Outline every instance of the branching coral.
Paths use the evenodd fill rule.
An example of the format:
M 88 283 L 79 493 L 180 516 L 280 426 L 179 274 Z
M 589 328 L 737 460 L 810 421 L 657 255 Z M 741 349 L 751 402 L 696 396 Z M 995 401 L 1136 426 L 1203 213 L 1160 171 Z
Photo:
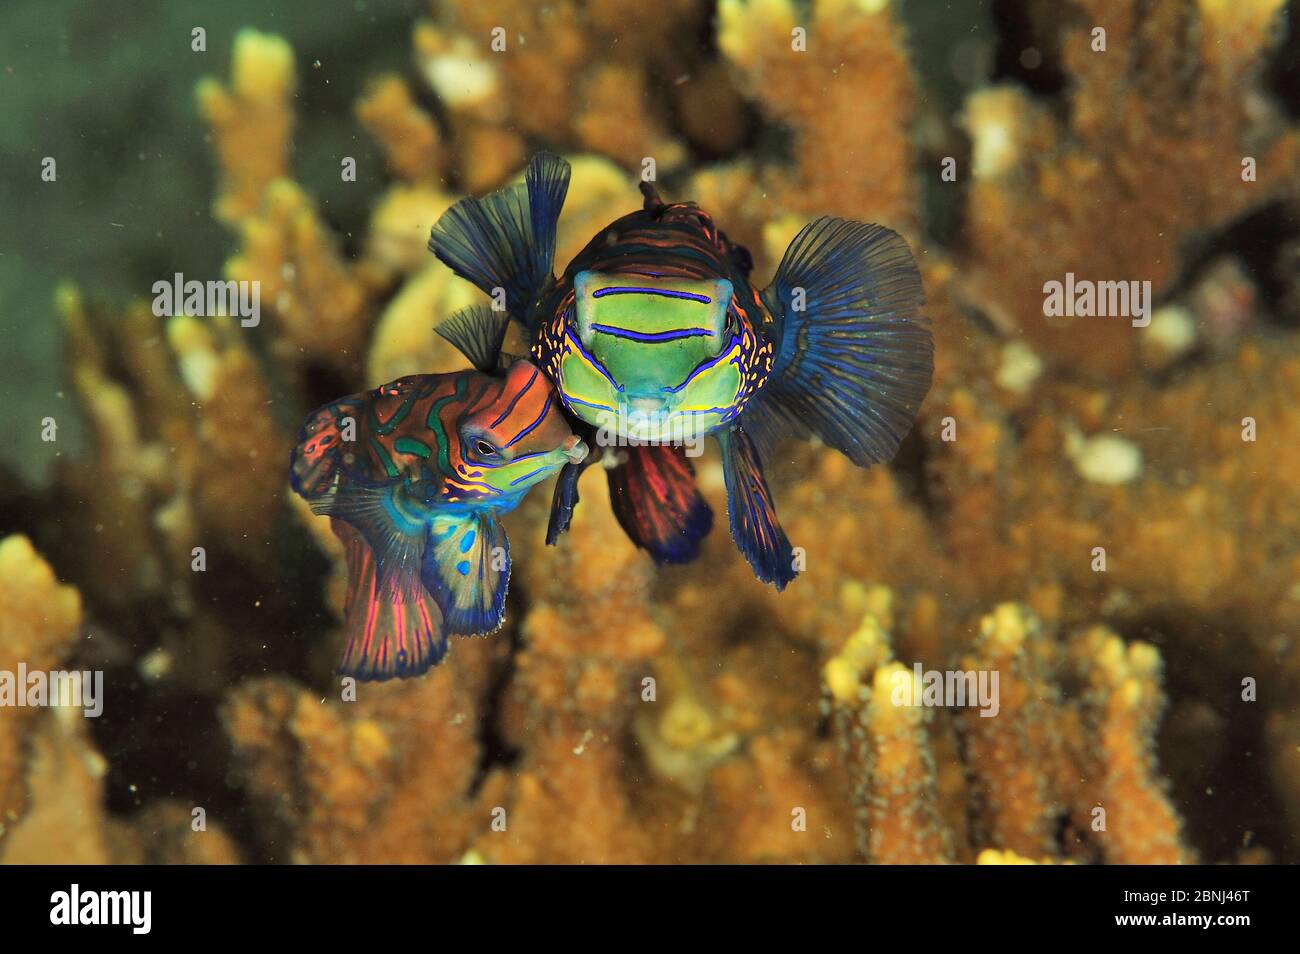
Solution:
M 656 74 L 672 79 L 690 73 L 689 44 L 681 41 L 696 30 L 705 10 L 689 0 L 676 0 L 653 7 L 625 0 L 566 0 L 538 8 L 504 1 L 450 0 L 438 8 L 438 20 L 419 23 L 415 35 L 416 54 L 426 80 L 450 110 L 455 138 L 464 155 L 476 161 L 460 163 L 460 176 L 470 188 L 481 189 L 497 185 L 527 160 L 522 136 L 541 136 L 560 149 L 598 150 L 637 172 L 644 158 L 653 158 L 662 173 L 680 165 L 687 155 L 681 144 L 668 134 L 653 108 L 659 84 L 650 85 L 646 77 Z
M 58 583 L 50 566 L 37 554 L 27 538 L 14 535 L 0 540 L 0 670 L 14 676 L 21 664 L 31 671 L 43 671 L 56 667 L 66 656 L 82 618 L 81 597 L 74 587 Z M 38 708 L 5 708 L 0 723 L 0 854 L 4 853 L 5 836 L 21 818 L 29 806 L 26 773 L 31 756 L 25 734 L 44 715 Z
M 308 196 L 293 181 L 281 179 L 268 185 L 258 210 L 239 221 L 242 249 L 226 263 L 226 276 L 235 281 L 259 283 L 261 298 L 273 314 L 282 337 L 275 343 L 278 355 L 298 362 L 314 358 L 346 369 L 357 363 L 370 321 L 370 294 L 355 265 L 342 259 L 335 236 L 328 230 Z
M 0 843 L 0 857 L 6 864 L 45 864 L 54 862 L 74 864 L 103 864 L 113 861 L 112 830 L 103 802 L 103 780 L 107 770 L 106 760 L 91 745 L 86 721 L 78 710 L 56 709 L 41 716 L 27 741 L 31 759 L 16 763 L 27 769 L 26 786 L 29 809 Z
M 978 807 L 976 837 L 983 843 L 1035 858 L 1055 852 L 1056 822 L 1061 811 L 1062 783 L 1070 778 L 1064 732 L 1072 714 L 1062 703 L 1060 691 L 1049 678 L 1054 660 L 1042 657 L 1054 652 L 1054 644 L 1039 632 L 1040 621 L 1016 604 L 1004 604 L 983 619 L 974 653 L 960 661 L 962 671 L 999 673 L 999 709 L 993 718 L 972 710 L 962 722 L 964 751 L 969 764 L 978 768 L 973 782 L 975 803 Z
M 634 665 L 659 649 L 664 636 L 645 616 L 645 567 L 637 568 L 630 543 L 621 559 L 569 557 L 563 569 L 520 560 L 524 584 L 547 594 L 521 624 L 530 648 L 519 655 L 500 729 L 508 746 L 527 744 L 525 761 L 508 772 L 497 766 L 479 777 L 482 723 L 494 674 L 509 649 L 508 637 L 464 641 L 441 667 L 417 683 L 358 687 L 356 702 L 322 702 L 318 695 L 279 679 L 253 683 L 236 692 L 226 710 L 227 723 L 247 770 L 251 788 L 293 835 L 289 857 L 296 860 L 454 860 L 471 848 L 488 861 L 554 860 L 553 818 L 572 811 L 588 820 L 565 849 L 565 861 L 649 860 L 650 844 L 629 820 L 628 796 L 617 779 L 621 743 L 640 693 Z M 590 508 L 580 519 L 614 523 L 607 509 Z M 594 611 L 592 627 L 576 627 L 573 616 Z M 583 533 L 593 551 L 600 535 Z
M 1139 642 L 1126 647 L 1121 639 L 1099 626 L 1085 632 L 1071 649 L 1092 690 L 1086 704 L 1091 729 L 1098 735 L 1099 751 L 1088 753 L 1100 764 L 1099 801 L 1106 814 L 1100 837 L 1108 862 L 1126 864 L 1154 863 L 1169 864 L 1192 860 L 1182 843 L 1181 822 L 1155 772 L 1154 747 L 1156 724 L 1165 702 L 1160 687 L 1161 658 L 1153 646 Z
M 265 374 L 231 319 L 202 320 L 181 314 L 165 321 L 138 305 L 118 324 L 84 304 L 79 294 L 70 288 L 61 297 L 75 390 L 92 423 L 92 438 L 97 451 L 92 460 L 68 472 L 71 484 L 93 502 L 102 529 L 81 554 L 97 566 L 96 592 L 113 602 L 132 591 L 160 592 L 168 581 L 192 579 L 193 547 L 222 548 L 238 553 L 255 565 L 265 565 L 265 549 L 282 480 L 283 439 L 266 410 L 271 398 Z M 116 368 L 125 368 L 122 380 L 111 376 Z
M 214 209 L 217 218 L 227 222 L 238 222 L 258 207 L 267 184 L 288 173 L 294 116 L 291 103 L 297 85 L 291 46 L 282 38 L 248 30 L 237 37 L 232 58 L 232 79 L 228 87 L 209 77 L 200 83 L 196 92 L 200 111 L 213 130 L 214 142 L 223 172 L 223 187 Z
M 817 0 L 806 15 L 792 0 L 722 0 L 719 6 L 718 43 L 725 56 L 740 71 L 743 85 L 769 117 L 792 127 L 794 168 L 765 170 L 764 183 L 772 193 L 764 199 L 782 210 L 807 216 L 832 212 L 861 220 L 886 222 L 899 229 L 916 223 L 916 179 L 910 174 L 913 151 L 909 132 L 914 94 L 912 74 L 901 28 L 888 0 Z
M 387 74 L 376 79 L 356 107 L 357 116 L 382 146 L 391 173 L 398 179 L 409 182 L 429 181 L 436 177 L 440 164 L 440 137 L 433 119 L 415 103 L 410 88 L 400 76 Z
M 280 356 L 295 364 L 314 359 L 349 370 L 360 362 L 359 352 L 372 318 L 375 275 L 341 257 L 336 237 L 327 229 L 309 196 L 288 177 L 293 114 L 290 103 L 296 79 L 292 50 L 284 40 L 244 30 L 237 39 L 232 58 L 232 83 L 229 89 L 210 78 L 198 86 L 199 109 L 211 127 L 225 189 L 217 204 L 217 216 L 239 233 L 243 248 L 226 263 L 227 279 L 258 284 L 261 302 L 274 314 L 280 336 L 275 345 Z M 358 108 L 389 149 L 389 163 L 412 175 L 434 152 L 431 124 L 396 89 L 380 85 Z M 416 141 L 398 144 L 397 136 L 414 133 Z
M 859 852 L 876 862 L 911 864 L 953 860 L 951 838 L 940 817 L 934 762 L 927 739 L 926 723 L 932 712 L 919 706 L 898 704 L 900 689 L 908 700 L 919 694 L 922 687 L 913 674 L 892 660 L 888 637 L 876 615 L 869 612 L 838 654 L 826 664 L 824 675 L 837 735 L 854 780 L 854 798 L 857 810 Z
M 507 829 L 481 835 L 475 845 L 485 858 L 499 862 L 555 860 L 571 862 L 651 861 L 654 844 L 632 819 L 632 795 L 619 778 L 632 716 L 642 699 L 640 683 L 647 659 L 661 650 L 665 636 L 650 616 L 648 595 L 649 571 L 631 544 L 616 537 L 617 526 L 594 481 L 586 481 L 583 494 L 595 499 L 575 516 L 574 541 L 561 551 L 543 554 L 536 536 L 518 567 L 531 607 L 519 627 L 524 643 L 515 660 L 516 670 L 502 703 L 501 728 L 505 742 L 522 750 L 522 759 L 509 773 L 495 772 L 506 792 Z M 567 813 L 585 820 L 557 856 L 548 830 L 554 819 Z
M 969 274 L 965 294 L 995 320 L 1020 333 L 1063 369 L 1077 369 L 1098 378 L 1128 372 L 1136 358 L 1136 334 L 1124 318 L 1044 318 L 1044 284 L 1070 274 L 1087 281 L 1150 281 L 1157 297 L 1179 276 L 1180 253 L 1189 241 L 1279 197 L 1294 196 L 1300 165 L 1300 133 L 1272 117 L 1256 90 L 1262 66 L 1278 36 L 1282 0 L 1146 4 L 1130 0 L 1081 0 L 1082 18 L 1063 33 L 1062 51 L 1071 82 L 1068 118 L 1062 122 L 1018 87 L 989 88 L 973 94 L 966 109 L 974 156 L 968 207 Z
M 460 646 L 441 667 L 419 682 L 359 687 L 355 702 L 341 701 L 342 689 L 333 688 L 330 700 L 281 678 L 250 682 L 232 694 L 225 708 L 225 719 L 253 795 L 263 804 L 269 829 L 285 833 L 285 847 L 275 860 L 299 862 L 447 862 L 462 856 L 475 832 L 489 824 L 493 789 L 473 791 L 480 750 L 477 735 L 482 694 L 498 645 L 481 642 Z
M 197 525 L 233 543 L 251 529 L 270 528 L 283 478 L 280 449 L 283 439 L 265 410 L 272 398 L 262 369 L 240 338 L 240 331 L 230 322 L 203 323 L 200 319 L 177 315 L 167 324 L 167 337 L 176 355 L 178 369 L 198 409 L 197 452 L 189 462 L 193 472 L 184 474 L 181 483 L 193 488 L 193 506 Z
M 125 631 L 124 668 L 161 711 L 169 685 L 219 712 L 236 756 L 229 772 L 252 811 L 236 846 L 216 808 L 206 833 L 191 830 L 189 799 L 153 796 L 130 818 L 103 808 L 119 755 L 57 712 L 0 717 L 0 854 L 28 860 L 67 818 L 66 860 L 384 862 L 1134 862 L 1292 858 L 1298 818 L 1207 839 L 1217 808 L 1209 783 L 1243 766 L 1229 738 L 1263 743 L 1241 787 L 1285 813 L 1300 801 L 1297 626 L 1300 622 L 1300 513 L 1288 475 L 1300 468 L 1300 368 L 1291 331 L 1260 332 L 1248 264 L 1228 253 L 1183 285 L 1191 240 L 1293 191 L 1297 135 L 1260 104 L 1259 63 L 1270 45 L 1278 3 L 1081 4 L 1061 43 L 1071 84 L 1062 103 L 1006 86 L 975 91 L 964 110 L 974 144 L 964 250 L 922 249 L 921 178 L 911 147 L 920 87 L 898 5 L 880 0 L 723 0 L 712 24 L 701 4 L 565 1 L 538 7 L 450 0 L 414 29 L 415 80 L 385 73 L 360 90 L 351 121 L 377 141 L 390 181 L 376 188 L 365 235 L 338 236 L 292 170 L 294 55 L 284 40 L 247 33 L 237 39 L 229 84 L 205 80 L 197 94 L 219 168 L 214 214 L 236 236 L 225 276 L 260 283 L 263 324 L 104 306 L 61 292 L 70 391 L 86 413 L 93 453 L 61 470 L 49 553 L 97 614 Z M 293 421 L 313 402 L 400 376 L 464 365 L 432 326 L 481 296 L 427 254 L 428 228 L 457 197 L 511 181 L 537 146 L 568 153 L 574 174 L 556 245 L 559 268 L 608 221 L 636 207 L 642 159 L 654 158 L 665 198 L 697 200 L 755 254 L 760 286 L 797 230 L 815 213 L 875 219 L 915 237 L 936 337 L 935 386 L 894 466 L 862 471 L 820 445 L 783 446 L 765 466 L 785 527 L 807 567 L 783 594 L 757 583 L 727 534 L 724 479 L 715 455 L 693 462 L 717 522 L 697 565 L 655 568 L 612 518 L 602 468 L 588 470 L 571 532 L 546 548 L 547 493 L 537 492 L 511 517 L 516 569 L 504 631 L 460 644 L 441 667 L 415 682 L 351 687 L 330 678 L 343 557 L 321 518 L 283 507 L 283 463 Z M 80 620 L 79 602 L 22 541 L 0 545 L 0 666 L 64 659 Z M 1056 329 L 1042 317 L 1042 283 L 1072 270 L 1081 278 L 1146 278 L 1177 297 L 1142 335 L 1123 322 Z M 895 704 L 919 689 L 912 666 L 999 674 L 998 714 Z M 1106 27 L 1107 52 L 1091 51 L 1091 26 Z M 1241 179 L 1243 157 L 1257 159 L 1258 182 Z M 191 569 L 196 545 L 217 573 Z M 1236 690 L 1255 680 L 1258 703 Z
M 1014 857 L 1043 858 L 1087 857 L 1084 830 L 1108 861 L 1123 863 L 1177 863 L 1192 860 L 1181 839 L 1180 822 L 1155 771 L 1154 725 L 1164 701 L 1159 684 L 1159 654 L 1142 642 L 1129 645 L 1099 626 L 1089 629 L 1072 643 L 1068 666 L 1057 666 L 1058 647 L 1033 613 L 1016 604 L 1003 604 L 983 620 L 975 651 L 951 672 L 987 676 L 995 706 L 985 707 L 940 693 L 933 705 L 961 705 L 962 748 L 976 821 L 971 837 L 981 864 Z M 860 849 L 871 861 L 909 863 L 947 861 L 953 858 L 951 834 L 939 812 L 944 803 L 936 787 L 932 742 L 924 727 L 931 714 L 921 679 L 892 660 L 888 640 L 878 617 L 870 613 L 825 667 L 824 680 L 843 754 L 850 766 L 859 810 Z M 1086 696 L 1066 699 L 1051 678 L 1085 678 L 1093 689 Z M 1058 830 L 1063 808 L 1080 824 L 1061 841 Z
M 161 803 L 129 821 L 112 818 L 105 807 L 104 780 L 109 765 L 90 739 L 90 721 L 67 698 L 47 697 L 48 708 L 15 705 L 9 698 L 0 713 L 0 860 L 9 864 L 96 864 L 141 861 L 147 851 L 154 861 L 173 863 L 237 861 L 234 845 L 218 824 L 199 834 L 191 830 L 189 809 L 176 803 Z M 67 665 L 83 620 L 82 598 L 74 586 L 58 583 L 53 571 L 24 536 L 13 535 L 0 540 L 0 671 L 13 680 L 23 673 L 48 672 Z M 160 838 L 158 827 L 165 824 L 171 833 Z

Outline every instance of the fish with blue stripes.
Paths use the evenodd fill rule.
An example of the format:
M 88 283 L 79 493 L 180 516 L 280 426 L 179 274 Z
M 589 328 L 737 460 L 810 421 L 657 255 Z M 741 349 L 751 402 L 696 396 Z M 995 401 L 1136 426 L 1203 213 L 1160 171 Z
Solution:
M 561 158 L 541 152 L 528 165 L 523 182 L 483 197 L 469 197 L 452 206 L 433 227 L 428 247 L 455 272 L 495 297 L 504 309 L 478 311 L 484 337 L 500 342 L 510 319 L 523 326 L 532 360 L 553 380 L 570 420 L 587 442 L 616 454 L 608 473 L 614 512 L 631 539 L 663 564 L 695 559 L 714 518 L 698 489 L 687 449 L 712 435 L 721 449 L 731 536 L 759 579 L 783 589 L 797 574 L 795 553 L 779 521 L 763 467 L 783 438 L 815 436 L 862 467 L 890 460 L 909 431 L 932 380 L 933 347 L 919 271 L 907 243 L 889 228 L 827 216 L 809 223 L 796 235 L 766 289 L 751 284 L 752 256 L 722 233 L 708 213 L 692 202 L 665 203 L 649 183 L 642 183 L 643 205 L 599 231 L 557 278 L 553 273 L 556 226 L 569 184 L 570 166 Z M 547 542 L 554 543 L 567 528 L 578 499 L 577 478 L 594 457 L 564 467 L 557 482 Z
M 290 483 L 317 513 L 330 515 L 332 530 L 344 544 L 348 568 L 345 614 L 346 642 L 338 672 L 366 681 L 418 675 L 440 661 L 448 650 L 448 636 L 490 634 L 502 625 L 511 565 L 509 543 L 499 518 L 516 506 L 531 487 L 585 458 L 588 448 L 570 428 L 551 382 L 533 363 L 521 358 L 499 372 L 499 354 L 475 346 L 471 313 L 443 329 L 448 336 L 464 323 L 469 335 L 459 342 L 477 368 L 450 374 L 417 374 L 324 405 L 309 416 L 290 455 Z

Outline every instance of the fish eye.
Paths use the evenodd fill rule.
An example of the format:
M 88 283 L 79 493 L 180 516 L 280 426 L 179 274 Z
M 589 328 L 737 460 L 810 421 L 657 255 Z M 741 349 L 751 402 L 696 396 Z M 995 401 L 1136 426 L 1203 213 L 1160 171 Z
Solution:
M 473 443 L 474 450 L 479 456 L 488 457 L 497 453 L 496 448 L 491 444 L 485 440 L 481 439 L 476 439 Z

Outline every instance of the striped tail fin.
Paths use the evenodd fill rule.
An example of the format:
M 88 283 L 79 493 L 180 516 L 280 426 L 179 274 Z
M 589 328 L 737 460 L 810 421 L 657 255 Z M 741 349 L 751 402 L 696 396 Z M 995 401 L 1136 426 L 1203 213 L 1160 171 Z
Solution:
M 363 680 L 381 680 L 419 675 L 438 663 L 448 651 L 448 638 L 441 625 L 442 617 L 436 603 L 420 583 L 417 564 L 406 570 L 377 563 L 374 551 L 359 531 L 336 516 L 331 521 L 332 530 L 344 544 L 348 566 L 348 586 L 345 607 L 347 640 L 337 672 Z

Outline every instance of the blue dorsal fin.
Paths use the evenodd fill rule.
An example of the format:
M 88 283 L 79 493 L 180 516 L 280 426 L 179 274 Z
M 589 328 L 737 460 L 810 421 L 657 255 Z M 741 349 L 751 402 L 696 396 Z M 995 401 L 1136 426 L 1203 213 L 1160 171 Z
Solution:
M 771 494 L 765 479 L 758 450 L 746 432 L 737 427 L 716 432 L 723 456 L 724 479 L 727 491 L 729 521 L 734 542 L 750 564 L 759 580 L 774 585 L 781 591 L 796 575 L 793 550 L 778 520 Z
M 447 632 L 460 635 L 479 635 L 494 632 L 502 624 L 510 573 L 509 543 L 500 521 L 489 512 L 466 514 L 435 514 L 423 558 L 422 582 L 439 606 Z
M 489 306 L 477 305 L 457 311 L 434 328 L 435 332 L 456 347 L 480 373 L 490 374 L 498 371 L 501 355 L 501 349 L 508 327 L 509 317 L 506 313 L 493 311 Z
M 931 383 L 934 350 L 928 322 L 919 311 L 925 301 L 920 275 L 906 241 L 888 228 L 824 216 L 804 227 L 791 244 L 763 298 L 767 307 L 783 324 L 772 375 L 741 417 L 764 454 L 782 437 L 815 434 L 861 467 L 891 459 L 911 426 Z
M 558 156 L 545 152 L 536 154 L 528 165 L 524 184 L 515 184 L 485 196 L 464 198 L 447 210 L 432 228 L 428 248 L 452 270 L 490 295 L 498 288 L 505 289 L 505 312 L 528 327 L 532 304 L 553 276 L 556 227 L 570 179 L 570 165 Z

